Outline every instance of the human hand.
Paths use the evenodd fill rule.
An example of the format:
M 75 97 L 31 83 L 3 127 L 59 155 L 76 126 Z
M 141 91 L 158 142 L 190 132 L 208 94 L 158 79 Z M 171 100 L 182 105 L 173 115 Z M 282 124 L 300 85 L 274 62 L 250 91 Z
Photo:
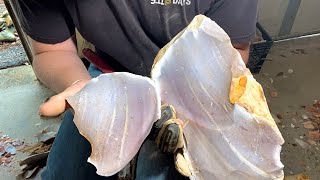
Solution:
M 50 117 L 57 116 L 61 114 L 66 110 L 70 108 L 70 107 L 66 100 L 67 97 L 72 96 L 81 90 L 89 81 L 90 80 L 80 80 L 76 81 L 62 92 L 49 98 L 48 98 L 40 105 L 39 110 L 39 115 Z

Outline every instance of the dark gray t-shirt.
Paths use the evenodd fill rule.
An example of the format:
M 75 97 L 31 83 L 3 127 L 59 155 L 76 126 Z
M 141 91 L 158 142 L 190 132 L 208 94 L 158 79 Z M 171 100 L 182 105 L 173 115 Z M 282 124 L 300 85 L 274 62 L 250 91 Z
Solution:
M 202 14 L 208 16 L 219 24 L 229 35 L 233 43 L 248 43 L 255 34 L 255 27 L 257 16 L 257 0 L 18 0 L 21 10 L 23 28 L 30 37 L 40 42 L 52 44 L 61 42 L 67 39 L 74 34 L 75 27 L 77 28 L 83 37 L 99 49 L 117 61 L 131 72 L 148 76 L 154 59 L 158 51 L 178 33 L 186 27 L 192 20 L 195 15 Z

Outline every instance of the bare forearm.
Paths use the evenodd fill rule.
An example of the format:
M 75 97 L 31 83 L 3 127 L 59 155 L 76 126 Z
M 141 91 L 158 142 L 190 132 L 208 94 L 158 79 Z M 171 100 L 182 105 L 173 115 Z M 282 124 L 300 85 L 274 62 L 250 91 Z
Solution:
M 240 54 L 242 58 L 246 65 L 248 63 L 249 59 L 250 43 L 245 43 L 239 44 L 236 43 L 232 45 L 235 47 L 233 48 L 237 49 L 237 50 Z
M 77 80 L 87 80 L 91 79 L 89 74 L 82 62 L 76 53 L 67 51 L 52 51 L 48 52 L 44 52 L 36 55 L 34 59 L 33 66 L 36 75 L 41 82 L 54 91 L 58 93 L 62 92 L 64 90 Z
M 249 49 L 237 49 L 240 54 L 242 58 L 246 65 L 248 63 L 249 59 Z

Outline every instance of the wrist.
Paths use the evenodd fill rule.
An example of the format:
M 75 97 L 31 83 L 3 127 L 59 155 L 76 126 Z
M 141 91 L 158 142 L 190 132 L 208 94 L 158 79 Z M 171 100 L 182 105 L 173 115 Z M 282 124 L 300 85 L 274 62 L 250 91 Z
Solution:
M 80 80 L 76 80 L 67 87 L 64 91 L 59 94 L 61 94 L 63 98 L 65 98 L 69 96 L 72 96 L 81 90 L 90 80 L 91 79 L 78 79 Z

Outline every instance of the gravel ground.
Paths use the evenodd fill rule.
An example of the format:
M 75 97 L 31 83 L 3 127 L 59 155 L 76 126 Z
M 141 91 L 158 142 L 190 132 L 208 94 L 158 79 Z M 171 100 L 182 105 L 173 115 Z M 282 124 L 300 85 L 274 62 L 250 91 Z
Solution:
M 5 6 L 3 2 L 3 0 L 0 0 L 0 13 L 4 12 L 6 10 Z
M 0 69 L 4 69 L 10 67 L 18 66 L 24 64 L 28 62 L 28 60 L 20 40 L 18 37 L 16 42 L 0 42 Z M 0 0 L 0 14 L 6 10 L 5 5 L 4 5 L 2 0 Z
M 22 65 L 28 62 L 27 57 L 21 44 L 17 44 L 19 45 L 15 45 L 2 50 L 0 50 L 0 60 L 1 58 L 0 65 L 0 69 L 5 69 L 5 68 L 17 66 Z

